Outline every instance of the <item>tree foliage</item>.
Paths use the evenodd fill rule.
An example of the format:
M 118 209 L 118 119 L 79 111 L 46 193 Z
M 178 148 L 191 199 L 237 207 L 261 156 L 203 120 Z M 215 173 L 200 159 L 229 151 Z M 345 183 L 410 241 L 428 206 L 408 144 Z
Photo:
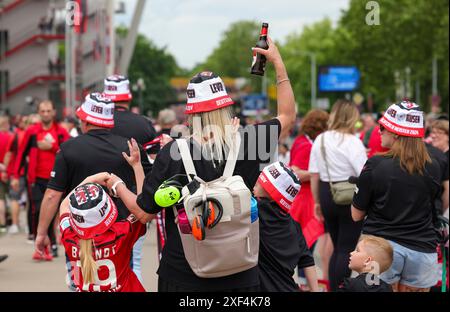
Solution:
M 410 68 L 410 92 L 414 99 L 416 81 L 419 85 L 420 97 L 416 100 L 429 110 L 429 97 L 431 93 L 432 75 L 432 60 L 434 55 L 438 58 L 439 72 L 439 89 L 444 109 L 448 111 L 448 84 L 449 80 L 448 45 L 448 0 L 429 1 L 423 0 L 414 1 L 406 0 L 378 0 L 380 11 L 380 25 L 367 25 L 366 17 L 369 12 L 366 8 L 367 1 L 352 0 L 348 9 L 344 11 L 336 27 L 332 27 L 330 21 L 324 20 L 304 29 L 301 34 L 292 34 L 282 48 L 289 73 L 293 80 L 296 98 L 300 106 L 300 111 L 306 111 L 309 107 L 309 80 L 307 76 L 310 72 L 308 59 L 295 56 L 296 51 L 310 51 L 316 53 L 318 65 L 338 64 L 343 65 L 356 65 L 361 72 L 361 82 L 359 91 L 366 95 L 370 94 L 374 97 L 377 110 L 384 109 L 387 104 L 397 100 L 395 73 L 398 72 L 400 80 L 406 80 L 406 69 Z M 334 98 L 340 94 L 319 94 L 319 97 Z
M 358 91 L 366 97 L 370 94 L 375 101 L 375 109 L 382 110 L 389 104 L 397 100 L 396 90 L 399 86 L 395 78 L 396 71 L 401 81 L 406 81 L 406 68 L 410 69 L 410 95 L 427 110 L 429 110 L 429 97 L 432 92 L 432 57 L 437 56 L 439 69 L 438 86 L 444 110 L 448 111 L 449 89 L 449 4 L 448 0 L 378 0 L 380 11 L 380 25 L 368 25 L 365 18 L 371 11 L 365 7 L 368 1 L 351 0 L 348 9 L 343 11 L 335 27 L 328 18 L 318 22 L 289 35 L 283 45 L 278 45 L 284 59 L 294 90 L 299 109 L 303 113 L 311 108 L 311 64 L 308 52 L 313 52 L 316 57 L 317 65 L 356 65 L 361 73 L 361 83 Z M 260 91 L 260 79 L 248 74 L 250 63 L 250 49 L 256 41 L 260 27 L 258 23 L 250 21 L 241 21 L 233 24 L 225 31 L 219 44 L 203 64 L 196 67 L 194 71 L 209 69 L 223 76 L 251 78 L 254 91 Z M 328 97 L 332 102 L 338 97 L 345 96 L 341 93 L 318 93 L 318 97 Z M 274 74 L 269 65 L 267 75 L 270 81 L 274 81 Z M 416 83 L 419 87 L 420 98 L 415 99 Z
M 175 92 L 170 85 L 170 79 L 178 74 L 180 70 L 174 57 L 163 48 L 156 47 L 154 43 L 143 35 L 139 34 L 136 41 L 136 44 L 128 72 L 131 85 L 135 84 L 139 78 L 143 78 L 145 85 L 145 89 L 142 94 L 144 107 L 144 111 L 150 111 L 153 115 L 157 114 L 159 110 L 166 108 L 167 104 L 174 101 L 175 97 Z M 133 89 L 133 106 L 139 106 L 139 92 Z M 121 38 L 126 38 L 127 29 L 123 28 L 117 28 L 117 35 Z

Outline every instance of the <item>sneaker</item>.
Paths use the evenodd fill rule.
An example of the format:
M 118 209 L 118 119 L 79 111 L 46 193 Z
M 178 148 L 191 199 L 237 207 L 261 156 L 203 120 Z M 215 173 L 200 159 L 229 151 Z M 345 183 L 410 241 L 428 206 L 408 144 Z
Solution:
M 34 244 L 34 235 L 30 234 L 31 235 L 28 235 L 27 239 L 27 243 L 35 245 Z
M 51 248 L 52 252 L 52 256 L 55 258 L 58 257 L 58 249 L 57 245 L 52 245 Z
M 14 224 L 10 226 L 8 230 L 8 234 L 15 234 L 19 233 L 19 227 L 15 224 Z
M 51 253 L 50 253 L 48 248 L 46 248 L 44 252 L 43 260 L 44 259 L 46 261 L 52 261 L 53 259 L 53 257 Z
M 0 255 L 0 262 L 2 262 L 8 258 L 8 255 Z
M 32 257 L 33 260 L 38 261 L 42 261 L 44 260 L 44 256 L 42 255 L 41 254 L 41 253 L 36 250 L 33 254 Z
M 0 226 L 0 233 L 6 233 L 7 231 L 7 230 L 6 226 Z

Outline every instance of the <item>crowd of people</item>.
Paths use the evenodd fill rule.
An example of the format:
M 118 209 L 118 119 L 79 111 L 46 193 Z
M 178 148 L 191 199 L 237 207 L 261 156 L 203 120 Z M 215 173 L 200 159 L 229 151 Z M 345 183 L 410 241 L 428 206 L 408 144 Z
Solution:
M 234 117 L 233 104 L 220 77 L 211 72 L 200 72 L 192 78 L 187 89 L 186 120 L 180 120 L 172 109 L 161 110 L 156 121 L 130 112 L 132 98 L 127 77 L 117 75 L 106 77 L 103 92 L 88 94 L 75 115 L 57 123 L 55 106 L 49 100 L 40 101 L 35 115 L 10 117 L 0 115 L 0 232 L 12 235 L 24 230 L 36 247 L 31 257 L 36 261 L 49 261 L 61 255 L 57 246 L 63 245 L 71 290 L 79 291 L 146 291 L 142 285 L 141 256 L 147 223 L 156 220 L 159 254 L 158 291 L 322 291 L 352 292 L 428 291 L 439 283 L 439 259 L 449 255 L 441 253 L 446 242 L 437 232 L 443 215 L 448 217 L 449 196 L 448 167 L 449 145 L 448 118 L 444 115 L 427 120 L 419 106 L 408 100 L 392 105 L 378 117 L 368 113 L 361 115 L 356 105 L 348 100 L 337 100 L 330 112 L 314 109 L 301 118 L 296 118 L 295 100 L 286 68 L 275 44 L 269 39 L 269 50 L 255 48 L 255 52 L 263 54 L 275 68 L 277 83 L 277 115 L 273 118 L 241 128 L 242 121 Z M 227 176 L 229 156 L 237 141 L 239 153 L 231 173 L 241 178 L 258 210 L 251 218 L 251 224 L 258 224 L 258 260 L 253 266 L 228 274 L 206 278 L 196 274 L 186 248 L 180 226 L 181 216 L 178 203 L 163 207 L 154 195 L 168 184 L 192 187 L 193 178 L 187 171 L 194 171 L 197 180 L 206 185 Z M 198 220 L 207 231 L 226 220 L 211 222 L 202 214 Z M 186 140 L 192 163 L 187 163 L 179 140 Z M 27 211 L 27 229 L 20 229 L 19 216 L 22 209 Z M 300 285 L 292 278 L 297 267 Z M 6 260 L 7 255 L 0 255 L 0 262 Z M 207 214 L 214 213 L 214 204 Z

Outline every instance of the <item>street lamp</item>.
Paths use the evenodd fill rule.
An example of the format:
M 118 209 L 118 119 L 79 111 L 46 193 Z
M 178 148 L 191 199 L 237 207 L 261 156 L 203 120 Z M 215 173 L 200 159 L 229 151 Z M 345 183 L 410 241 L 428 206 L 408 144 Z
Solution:
M 317 107 L 316 106 L 316 98 L 317 94 L 316 87 L 316 55 L 314 52 L 308 51 L 297 51 L 293 54 L 296 55 L 306 55 L 310 58 L 311 68 L 311 108 Z

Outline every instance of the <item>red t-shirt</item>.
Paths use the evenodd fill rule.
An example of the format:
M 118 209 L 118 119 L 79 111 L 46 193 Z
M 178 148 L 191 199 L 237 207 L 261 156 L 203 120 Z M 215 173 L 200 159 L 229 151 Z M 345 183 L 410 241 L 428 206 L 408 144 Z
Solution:
M 314 217 L 314 200 L 312 195 L 309 181 L 305 182 L 302 182 L 300 191 L 295 198 L 290 211 L 292 218 L 300 224 L 308 247 L 311 247 L 314 242 L 324 233 L 324 224 Z M 311 139 L 305 135 L 299 135 L 293 143 L 291 150 L 289 166 L 295 166 L 302 170 L 308 170 L 311 151 L 313 143 Z
M 13 134 L 8 131 L 4 132 L 0 132 L 0 163 L 3 163 L 5 154 L 8 150 L 8 146 L 10 145 L 13 138 Z
M 139 237 L 146 233 L 146 229 L 145 225 L 138 221 L 131 215 L 125 220 L 116 222 L 108 231 L 94 238 L 95 252 L 94 258 L 98 267 L 95 284 L 84 284 L 81 272 L 81 266 L 79 254 L 79 237 L 69 224 L 69 216 L 66 214 L 61 217 L 60 228 L 62 235 L 61 240 L 72 267 L 72 274 L 71 279 L 77 288 L 77 291 L 102 292 L 145 292 L 144 288 L 130 267 L 130 261 L 133 246 Z
M 378 153 L 387 151 L 389 150 L 381 146 L 381 135 L 379 129 L 379 125 L 375 126 L 371 134 L 368 144 L 368 149 L 369 149 L 367 154 L 368 158 L 369 158 Z
M 36 123 L 28 128 L 25 133 L 22 143 L 20 144 L 17 158 L 15 162 L 14 174 L 18 179 L 24 157 L 28 155 L 28 183 L 34 183 L 36 178 L 50 179 L 50 174 L 53 168 L 57 152 L 61 144 L 70 138 L 70 137 L 66 130 L 56 123 L 53 123 L 50 129 L 46 130 L 43 128 L 41 123 Z M 46 140 L 51 143 L 52 147 L 48 150 L 42 150 L 37 147 L 37 142 L 44 140 Z
M 295 166 L 302 170 L 308 171 L 310 156 L 313 142 L 310 138 L 305 135 L 299 135 L 293 143 L 290 154 L 290 160 L 289 167 Z M 310 185 L 309 181 L 301 183 L 301 189 L 307 188 L 305 189 L 310 189 Z
M 56 153 L 59 149 L 58 135 L 57 130 L 54 123 L 49 130 L 45 130 L 42 126 L 36 136 L 37 141 L 49 140 L 49 142 L 53 144 L 53 148 L 49 150 L 38 150 L 37 157 L 36 177 L 47 179 L 49 179 L 51 171 L 52 171 L 56 156 Z
M 13 176 L 14 174 L 14 168 L 20 144 L 22 143 L 25 135 L 25 130 L 22 129 L 17 127 L 15 129 L 11 139 L 7 147 L 7 151 L 12 153 L 11 154 L 11 158 L 8 167 L 7 171 L 9 176 Z M 21 171 L 20 172 L 21 177 L 24 173 L 24 168 L 23 166 Z

